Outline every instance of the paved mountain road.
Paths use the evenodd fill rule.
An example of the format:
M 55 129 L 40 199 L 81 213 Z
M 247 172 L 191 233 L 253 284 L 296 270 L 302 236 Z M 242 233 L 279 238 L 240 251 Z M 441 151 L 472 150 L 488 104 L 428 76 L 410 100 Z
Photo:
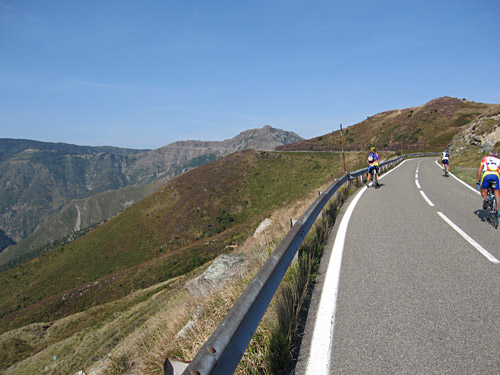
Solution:
M 322 264 L 323 296 L 315 295 L 312 302 L 319 301 L 316 325 L 333 322 L 332 328 L 312 328 L 312 318 L 307 322 L 306 333 L 314 332 L 313 338 L 305 337 L 296 374 L 500 374 L 500 236 L 500 232 L 481 220 L 481 196 L 452 177 L 445 178 L 434 157 L 408 160 L 382 178 L 380 188 L 363 189 L 351 202 L 358 204 L 346 209 L 336 232 L 337 241 L 350 209 L 352 211 L 343 243 L 343 251 L 333 250 L 327 272 Z M 336 276 L 331 264 L 339 252 L 340 276 Z M 323 304 L 331 305 L 332 317 L 325 318 L 320 311 L 330 311 Z M 449 220 L 464 233 L 465 237 L 450 225 Z M 329 346 L 328 357 L 320 356 Z

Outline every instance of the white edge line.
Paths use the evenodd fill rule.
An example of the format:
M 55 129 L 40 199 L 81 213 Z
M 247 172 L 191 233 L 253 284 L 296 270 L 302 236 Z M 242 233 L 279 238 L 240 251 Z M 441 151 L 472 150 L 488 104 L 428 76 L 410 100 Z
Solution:
M 480 192 L 476 189 L 475 189 L 453 174 L 454 173 L 449 172 L 448 173 L 458 181 L 468 188 L 469 189 L 477 194 L 479 194 L 480 196 Z M 438 166 L 438 167 L 442 169 L 442 168 L 438 162 L 437 160 L 435 161 Z
M 495 264 L 499 264 L 500 262 L 498 259 L 497 259 L 486 250 L 473 239 L 449 219 L 441 212 L 437 212 L 440 217 L 446 222 L 466 240 L 491 262 Z
M 421 189 L 420 192 L 422 196 L 430 206 L 434 207 L 434 204 L 430 200 Z
M 421 189 L 421 187 L 419 183 L 418 179 L 415 179 L 415 182 L 418 189 Z
M 309 358 L 306 369 L 306 375 L 329 374 L 330 361 L 335 321 L 335 315 L 341 265 L 345 239 L 349 221 L 356 205 L 367 188 L 364 187 L 353 200 L 346 211 L 339 226 L 324 280 L 311 342 Z

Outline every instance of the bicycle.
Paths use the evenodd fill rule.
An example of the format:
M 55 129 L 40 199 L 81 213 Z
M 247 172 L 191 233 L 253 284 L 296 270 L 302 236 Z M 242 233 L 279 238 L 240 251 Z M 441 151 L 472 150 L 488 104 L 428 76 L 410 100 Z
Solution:
M 373 167 L 371 171 L 371 179 L 373 186 L 377 187 L 376 188 L 380 186 L 377 177 L 378 167 Z
M 486 210 L 485 215 L 487 221 L 496 229 L 498 228 L 499 220 L 499 216 L 498 203 L 494 191 L 496 187 L 496 182 L 491 182 L 487 189 L 488 207 L 484 210 Z

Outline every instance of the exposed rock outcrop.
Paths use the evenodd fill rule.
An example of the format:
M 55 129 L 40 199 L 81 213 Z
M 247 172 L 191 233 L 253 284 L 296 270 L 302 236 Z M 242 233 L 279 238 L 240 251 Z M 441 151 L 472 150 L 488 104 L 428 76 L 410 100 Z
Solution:
M 471 146 L 478 147 L 478 150 L 482 152 L 486 152 L 493 148 L 496 143 L 500 142 L 500 113 L 487 116 L 483 116 L 473 121 L 459 134 L 453 139 L 449 149 L 454 153 L 459 153 Z
M 186 283 L 186 288 L 191 295 L 198 297 L 222 287 L 229 281 L 243 274 L 246 269 L 246 260 L 243 254 L 234 254 L 230 255 L 224 254 L 217 258 L 207 270 L 198 277 Z
M 266 229 L 271 226 L 272 222 L 271 219 L 267 218 L 260 223 L 254 234 L 255 237 L 265 231 L 265 229 Z

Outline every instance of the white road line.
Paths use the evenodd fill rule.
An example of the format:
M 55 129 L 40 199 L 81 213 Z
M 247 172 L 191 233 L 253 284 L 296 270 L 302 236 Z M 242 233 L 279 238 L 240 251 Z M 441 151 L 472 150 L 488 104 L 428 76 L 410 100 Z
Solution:
M 420 192 L 422 196 L 430 206 L 434 207 L 434 204 L 430 200 L 421 189 Z
M 326 273 L 320 298 L 311 344 L 310 353 L 306 370 L 306 375 L 329 374 L 331 352 L 333 341 L 333 336 L 336 306 L 342 257 L 347 229 L 350 218 L 357 203 L 367 188 L 364 187 L 353 200 L 342 219 L 337 234 Z
M 460 179 L 450 172 L 447 172 L 458 181 L 471 190 L 477 194 L 480 195 L 480 194 L 479 190 L 475 189 Z
M 418 179 L 415 179 L 415 182 L 418 189 L 421 189 L 421 187 L 419 183 Z
M 364 186 L 356 197 L 352 201 L 342 219 L 338 229 L 325 276 L 318 306 L 317 314 L 311 341 L 309 358 L 307 364 L 306 371 L 306 375 L 329 374 L 331 353 L 333 345 L 335 318 L 341 264 L 346 234 L 349 221 L 355 207 L 364 192 L 368 189 Z M 404 161 L 379 178 L 382 179 L 406 162 L 407 160 Z
M 473 239 L 469 236 L 455 224 L 449 219 L 441 212 L 437 212 L 440 217 L 446 222 L 466 240 L 491 262 L 495 264 L 499 264 L 500 262 L 499 260 L 498 260 L 480 245 Z
M 475 189 L 468 184 L 463 181 L 452 173 L 450 172 L 448 172 L 450 176 L 451 175 L 454 178 L 459 182 L 465 186 L 472 191 L 479 195 L 480 195 L 480 192 L 476 189 Z M 438 167 L 442 169 L 441 165 L 437 162 L 439 161 L 435 161 L 438 166 Z

